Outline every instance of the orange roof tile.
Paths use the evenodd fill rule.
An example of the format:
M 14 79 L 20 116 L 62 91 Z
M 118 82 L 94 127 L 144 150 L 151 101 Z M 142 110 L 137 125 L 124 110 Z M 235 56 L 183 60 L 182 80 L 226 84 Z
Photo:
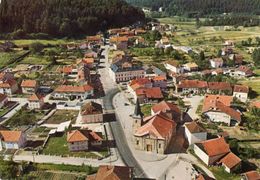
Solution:
M 207 88 L 208 86 L 207 82 L 206 81 L 192 80 L 182 80 L 178 86 L 178 88 Z
M 126 36 L 123 36 L 119 37 L 111 37 L 110 40 L 111 43 L 126 42 L 128 42 L 128 37 Z
M 37 81 L 35 80 L 23 80 L 21 84 L 21 87 L 35 88 L 37 84 Z
M 231 169 L 236 166 L 241 162 L 241 159 L 231 152 L 229 152 L 226 156 L 221 159 L 220 162 L 221 163 L 228 167 L 230 169 Z
M 223 103 L 224 105 L 229 107 L 233 99 L 233 97 L 232 96 L 218 95 L 212 95 L 206 94 L 204 98 L 203 109 L 202 107 L 202 112 L 205 112 L 213 108 L 216 108 L 216 103 L 217 101 Z
M 242 93 L 240 92 L 244 93 L 248 93 L 249 91 L 249 87 L 248 86 L 240 85 L 235 85 L 234 88 L 234 92 L 238 92 Z
M 63 66 L 61 70 L 62 73 L 68 74 L 72 72 L 73 68 L 74 67 L 70 65 L 68 66 Z
M 156 76 L 151 79 L 154 81 L 166 81 L 166 77 L 164 76 Z
M 160 99 L 164 98 L 163 97 L 163 95 L 160 88 L 158 87 L 154 87 L 152 88 L 140 88 L 135 91 L 137 96 L 139 96 L 143 95 L 147 98 Z
M 40 95 L 35 94 L 31 95 L 28 99 L 28 101 L 39 101 L 43 98 L 39 96 Z
M 65 92 L 63 93 L 70 92 L 74 92 L 83 93 L 88 91 L 92 91 L 93 89 L 93 87 L 89 85 L 78 86 L 62 85 L 55 89 L 55 92 Z
M 181 114 L 181 111 L 178 106 L 172 103 L 171 103 L 164 101 L 159 102 L 161 103 L 156 104 L 153 106 L 152 107 L 153 112 L 156 113 L 160 111 L 165 112 L 170 112 L 168 111 L 173 112 L 179 114 Z
M 237 111 L 231 108 L 230 107 L 231 101 L 232 103 L 233 98 L 232 96 L 216 95 L 206 95 L 204 99 L 204 101 L 202 111 L 204 113 L 208 111 L 219 111 L 227 114 L 233 118 L 234 120 L 241 121 L 241 114 Z
M 88 64 L 93 64 L 94 62 L 94 58 L 84 58 L 82 61 L 83 63 Z
M 85 129 L 81 129 L 79 130 L 74 130 L 67 133 L 67 142 L 71 143 L 74 142 L 91 141 L 101 141 L 103 140 L 101 136 L 97 133 L 91 130 Z
M 245 180 L 260 180 L 260 174 L 256 171 L 251 171 L 247 172 L 243 174 L 247 179 Z
M 134 79 L 130 81 L 129 85 L 132 86 L 132 85 L 137 84 L 142 85 L 151 84 L 151 80 L 147 78 L 136 78 L 138 79 Z
M 172 120 L 158 113 L 154 115 L 146 118 L 147 123 L 142 126 L 136 131 L 135 136 L 144 136 L 149 134 L 154 137 L 159 139 L 163 139 L 167 138 L 176 127 L 176 123 Z
M 85 135 L 78 130 L 73 130 L 75 131 L 71 131 L 67 133 L 67 142 L 71 143 L 72 142 L 76 142 L 87 141 L 88 139 Z
M 0 138 L 3 138 L 3 141 L 8 142 L 19 142 L 20 139 L 22 135 L 22 131 L 14 131 L 2 130 L 4 131 L 0 131 Z
M 187 123 L 184 124 L 184 126 L 192 133 L 196 133 L 207 132 L 205 129 L 200 126 L 194 121 L 191 122 Z
M 132 168 L 128 167 L 120 166 L 118 166 L 102 165 L 101 167 L 100 165 L 97 173 L 94 179 L 97 180 L 131 180 L 133 175 L 132 176 L 133 172 Z
M 17 83 L 14 79 L 9 79 L 11 80 L 7 80 L 1 83 L 0 84 L 0 88 L 10 88 Z
M 219 138 L 217 138 L 204 141 L 200 143 L 196 143 L 199 145 L 203 145 L 201 146 L 203 151 L 209 156 L 213 156 L 228 154 L 226 153 L 230 152 L 229 145 L 228 145 L 223 137 Z
M 225 90 L 232 91 L 232 88 L 230 83 L 226 82 L 208 82 L 208 88 L 211 90 L 223 90 L 223 91 Z

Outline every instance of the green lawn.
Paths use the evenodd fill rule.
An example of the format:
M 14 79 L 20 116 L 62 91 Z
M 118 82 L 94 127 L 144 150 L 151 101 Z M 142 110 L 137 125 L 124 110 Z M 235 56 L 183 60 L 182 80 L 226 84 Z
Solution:
M 48 124 L 59 124 L 66 121 L 71 120 L 73 124 L 74 123 L 75 123 L 77 117 L 79 112 L 78 111 L 68 110 L 58 110 L 45 122 Z
M 6 107 L 0 109 L 0 116 L 1 116 L 8 112 L 9 110 L 9 108 L 4 108 Z
M 24 58 L 20 63 L 21 64 L 26 64 L 41 65 L 47 65 L 51 63 L 47 60 L 47 57 L 43 56 L 31 55 L 29 56 Z
M 253 79 L 240 81 L 238 82 L 248 86 L 252 88 L 252 91 L 253 89 L 256 93 L 257 91 L 258 97 L 257 97 L 259 100 L 260 96 L 260 78 L 257 78 Z
M 58 155 L 58 156 L 60 155 L 65 157 L 66 156 L 82 157 L 91 158 L 99 158 L 99 156 L 91 152 L 70 152 L 68 148 L 68 145 L 66 139 L 66 135 L 65 135 L 61 137 L 52 137 L 49 139 L 47 144 L 43 150 L 43 154 Z
M 151 109 L 152 105 L 150 104 L 146 104 L 142 106 L 141 105 L 141 110 L 145 117 L 146 116 L 150 116 L 151 114 Z
M 85 165 L 79 166 L 73 165 L 57 164 L 36 164 L 36 168 L 39 170 L 43 170 L 44 171 L 48 170 L 59 171 L 66 171 L 77 172 L 81 172 L 89 174 L 95 173 L 97 170 L 97 168 L 95 167 Z
M 7 121 L 3 124 L 6 126 L 9 126 L 13 128 L 20 126 L 28 125 L 32 125 L 34 124 L 44 116 L 44 114 L 43 113 L 39 111 L 29 110 L 25 107 L 20 110 L 13 116 Z
M 14 40 L 11 42 L 13 42 L 17 45 L 19 46 L 24 45 L 29 45 L 35 42 L 37 42 L 41 43 L 45 45 L 54 45 L 65 44 L 69 42 L 68 40 L 60 39 L 55 39 L 45 40 L 29 39 L 22 39 L 18 40 Z M 0 42 L 4 42 L 2 41 L 0 41 Z
M 240 176 L 235 174 L 231 174 L 225 171 L 223 167 L 209 167 L 209 168 L 214 175 L 216 179 L 217 180 L 240 180 L 241 178 Z
M 14 51 L 12 52 L 0 52 L 0 67 L 2 67 L 8 65 L 9 65 L 10 60 L 11 60 L 18 57 L 24 53 L 26 51 Z

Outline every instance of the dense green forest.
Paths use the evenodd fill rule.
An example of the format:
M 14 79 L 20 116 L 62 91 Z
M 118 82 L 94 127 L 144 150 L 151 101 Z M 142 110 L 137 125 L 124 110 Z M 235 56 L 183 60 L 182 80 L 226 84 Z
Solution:
M 17 31 L 27 33 L 44 33 L 56 36 L 73 36 L 81 34 L 92 34 L 97 32 L 97 31 L 112 27 L 118 27 L 135 23 L 135 22 L 144 20 L 144 15 L 142 11 L 128 4 L 122 0 L 2 0 L 0 7 L 0 33 L 7 33 Z
M 167 14 L 172 15 L 176 15 L 197 16 L 202 17 L 204 16 L 220 14 L 225 13 L 236 13 L 255 14 L 259 15 L 260 13 L 260 0 L 128 0 L 126 1 L 134 5 L 148 7 L 156 7 L 161 6 L 165 7 L 166 11 Z

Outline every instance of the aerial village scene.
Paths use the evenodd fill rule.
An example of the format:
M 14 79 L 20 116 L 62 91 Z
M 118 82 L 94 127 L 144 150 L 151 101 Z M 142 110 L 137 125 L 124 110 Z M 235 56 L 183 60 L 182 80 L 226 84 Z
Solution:
M 155 11 L 148 8 L 142 8 L 141 12 L 150 17 L 143 21 L 137 21 L 128 25 L 117 27 L 111 26 L 105 30 L 101 30 L 79 38 L 54 38 L 42 33 L 25 36 L 23 29 L 0 37 L 0 179 L 45 179 L 130 180 L 135 179 L 182 180 L 260 180 L 260 173 L 260 31 L 260 26 L 203 25 L 205 19 L 176 17 L 178 16 L 151 18 L 155 14 L 164 13 L 164 9 L 160 8 Z M 0 1 L 0 12 L 4 12 L 3 7 L 7 1 Z

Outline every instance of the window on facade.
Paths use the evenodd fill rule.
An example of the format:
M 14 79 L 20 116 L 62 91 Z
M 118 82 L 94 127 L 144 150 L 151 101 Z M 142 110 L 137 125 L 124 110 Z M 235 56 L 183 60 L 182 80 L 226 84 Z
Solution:
M 137 139 L 136 144 L 139 145 L 139 140 L 138 141 Z
M 161 144 L 159 144 L 159 148 L 161 148 Z

